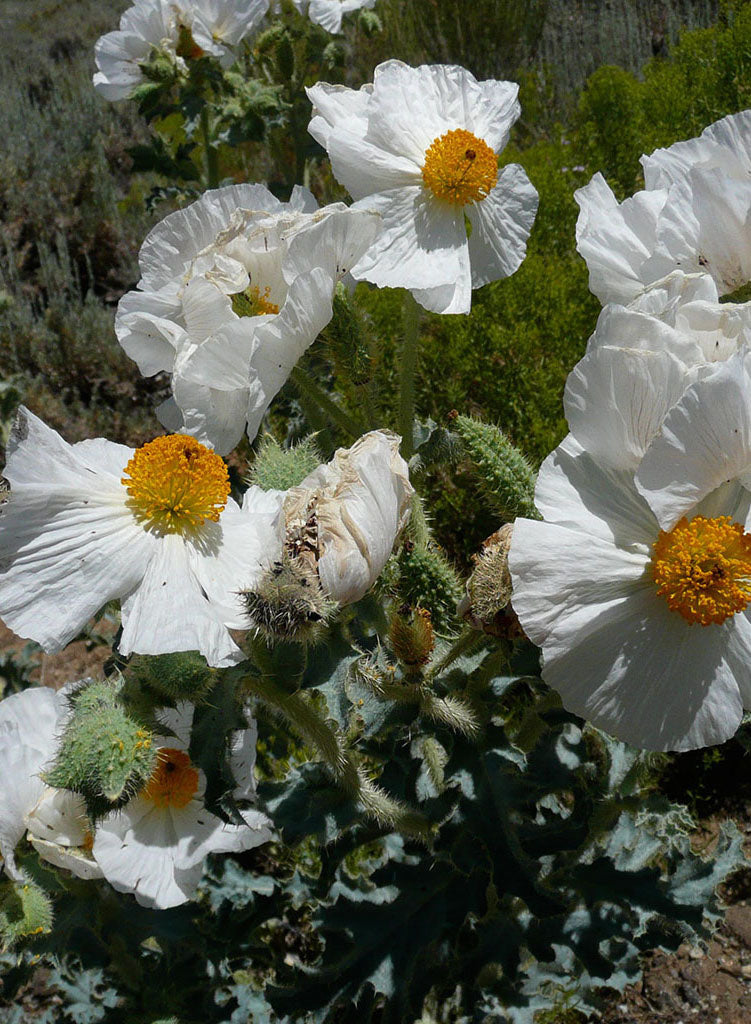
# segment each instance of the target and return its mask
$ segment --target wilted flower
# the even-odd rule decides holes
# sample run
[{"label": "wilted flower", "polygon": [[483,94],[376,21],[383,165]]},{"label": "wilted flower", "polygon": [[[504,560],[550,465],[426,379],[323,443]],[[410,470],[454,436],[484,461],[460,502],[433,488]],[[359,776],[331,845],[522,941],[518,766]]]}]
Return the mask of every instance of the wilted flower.
[{"label": "wilted flower", "polygon": [[[204,772],[192,762],[188,753],[193,715],[193,705],[182,703],[173,711],[165,710],[159,713],[167,735],[156,739],[159,743],[157,768],[146,788],[123,808],[98,824],[92,851],[107,881],[118,891],[133,893],[140,904],[160,910],[182,904],[191,898],[200,880],[206,855],[210,853],[237,852],[258,846],[272,838],[272,824],[264,814],[253,809],[241,810],[245,825],[227,824],[206,809],[203,799],[206,785]],[[230,764],[236,783],[233,796],[239,801],[253,800],[255,793],[254,768],[257,729],[252,719],[246,729],[234,734],[230,754]]]},{"label": "wilted flower", "polygon": [[220,457],[187,435],[162,436],[136,450],[98,438],[70,445],[30,412],[21,407],[9,443],[5,475],[11,485],[10,497],[0,512],[0,617],[18,634],[36,640],[48,651],[59,650],[75,637],[90,618],[110,600],[121,598],[123,632],[118,646],[123,653],[155,654],[198,649],[212,665],[226,665],[242,657],[227,628],[244,625],[237,590],[255,581],[275,543],[270,514],[240,509],[230,496],[227,468]]},{"label": "wilted flower", "polygon": [[319,467],[298,486],[290,490],[284,499],[283,509],[287,547],[298,556],[305,550],[311,552],[324,592],[341,605],[353,603],[365,595],[379,576],[392,552],[395,542],[408,520],[413,489],[409,481],[407,464],[399,454],[400,437],[388,431],[373,431],[363,436],[349,449],[339,449],[330,463]]},{"label": "wilted flower", "polygon": [[307,13],[312,22],[319,25],[329,32],[338,34],[341,30],[342,19],[345,14],[361,9],[372,9],[375,5],[376,0],[293,0],[295,7],[303,14]]},{"label": "wilted flower", "polygon": [[262,185],[238,185],[207,192],[194,204],[165,218],[147,236],[139,257],[142,276],[138,290],[127,293],[120,302],[115,326],[120,343],[146,376],[162,371],[173,373],[173,400],[159,411],[167,428],[191,433],[225,454],[237,444],[246,428],[252,440],[270,403],[298,361],[333,315],[332,300],[337,282],[371,244],[379,228],[378,216],[334,204],[319,210],[310,192],[296,187],[289,203],[281,203]]},{"label": "wilted flower", "polygon": [[523,261],[539,198],[522,168],[514,163],[498,169],[498,154],[506,146],[511,127],[520,113],[517,84],[492,80],[479,82],[462,67],[438,65],[413,68],[393,59],[376,67],[373,84],[357,90],[320,83],[307,90],[314,107],[309,132],[329,153],[334,174],[355,198],[354,209],[375,210],[383,216],[383,229],[375,243],[353,269],[353,276],[383,286],[408,288],[423,306],[438,313],[466,313],[470,310],[472,289],[513,273]]},{"label": "wilted flower", "polygon": [[711,275],[721,295],[728,294],[751,280],[751,245],[746,228],[751,211],[751,110],[722,119],[706,129],[699,138],[678,143],[642,158],[647,188],[619,204],[600,173],[574,195],[581,209],[577,225],[577,248],[589,265],[591,290],[603,302],[631,302],[644,288],[678,268],[686,273],[703,272]]},{"label": "wilted flower", "polygon": [[57,741],[68,711],[66,696],[67,688],[57,692],[45,687],[33,687],[3,699],[0,705],[0,848],[5,871],[17,881],[23,877],[16,865],[14,851],[25,834],[43,858],[56,866],[64,868],[83,878],[101,877],[101,872],[91,856],[92,837],[83,800],[75,794],[47,786],[41,779],[42,770],[55,756]]},{"label": "wilted flower", "polygon": [[[204,53],[217,57],[226,66],[235,60],[231,49],[256,27],[268,9],[268,0],[137,0],[122,16],[119,30],[106,34],[97,41],[95,52],[97,71],[93,79],[95,88],[108,100],[117,100],[130,97],[144,79],[142,66],[157,52],[164,54],[179,67],[184,67],[183,56],[199,56]],[[183,54],[189,41],[190,52]]]},{"label": "wilted flower", "polygon": [[543,649],[543,678],[561,694],[566,707],[630,743],[653,750],[683,750],[724,741],[736,731],[744,708],[751,707],[747,665],[751,656],[751,534],[746,532],[751,506],[751,415],[751,356],[744,350],[692,385],[670,411],[636,471],[602,464],[570,437],[544,462],[535,499],[545,522],[517,520],[509,560],[513,583],[513,606],[527,635]]}]

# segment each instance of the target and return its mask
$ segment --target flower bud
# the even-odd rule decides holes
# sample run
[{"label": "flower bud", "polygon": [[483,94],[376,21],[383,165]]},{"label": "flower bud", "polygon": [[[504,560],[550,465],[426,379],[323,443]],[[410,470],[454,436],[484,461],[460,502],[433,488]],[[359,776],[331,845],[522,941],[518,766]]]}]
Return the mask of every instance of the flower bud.
[{"label": "flower bud", "polygon": [[285,491],[297,486],[318,467],[321,458],[312,436],[289,448],[283,448],[271,435],[267,435],[260,443],[248,482],[259,487],[264,491],[278,490]]},{"label": "flower bud", "polygon": [[51,932],[53,921],[53,912],[50,898],[37,884],[30,880],[19,882],[7,882],[0,890],[0,948],[4,950],[11,948],[20,941]]},{"label": "flower bud", "polygon": [[213,687],[216,679],[216,671],[210,668],[203,657],[198,652],[188,651],[152,656],[136,656],[131,659],[127,671],[128,683],[138,683],[137,691],[144,687],[158,698],[163,698],[170,704],[180,701],[188,701],[194,704],[200,704]]},{"label": "flower bud", "polygon": [[516,517],[539,518],[534,502],[535,474],[527,459],[508,439],[498,427],[467,416],[457,416],[454,421],[454,430],[458,433],[477,472],[478,481],[487,500],[505,518],[512,519]]},{"label": "flower bud", "polygon": [[48,785],[78,793],[83,797],[90,817],[94,820],[125,804],[148,783],[156,765],[156,752],[152,743],[152,733],[124,711],[119,699],[120,684],[93,681],[70,696],[71,714],[62,734],[56,759],[43,778]]},{"label": "flower bud", "polygon": [[271,642],[279,640],[304,643],[313,642],[335,612],[338,605],[323,593],[314,564],[304,558],[294,557],[285,551],[282,559],[263,575],[253,589],[241,592],[252,625]]},{"label": "flower bud", "polygon": [[398,557],[399,576],[396,588],[402,600],[409,604],[430,609],[433,627],[441,633],[455,628],[455,616],[456,606],[461,594],[461,584],[451,564],[436,544],[430,541],[424,544],[409,542],[405,543]]},{"label": "flower bud", "polygon": [[428,662],[435,645],[435,638],[429,610],[419,607],[413,610],[408,606],[402,606],[391,618],[389,637],[392,649],[399,661],[409,670],[416,670]]}]

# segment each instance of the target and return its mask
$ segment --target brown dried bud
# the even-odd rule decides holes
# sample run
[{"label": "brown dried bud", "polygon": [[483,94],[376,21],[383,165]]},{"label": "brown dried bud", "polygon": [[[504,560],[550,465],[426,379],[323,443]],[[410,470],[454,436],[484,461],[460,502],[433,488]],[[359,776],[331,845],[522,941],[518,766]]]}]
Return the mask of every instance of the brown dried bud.
[{"label": "brown dried bud", "polygon": [[466,595],[457,608],[458,615],[474,628],[492,635],[507,637],[521,634],[516,617],[509,605],[512,592],[512,582],[508,564],[508,557],[513,531],[513,524],[508,522],[483,542],[480,553],[473,557],[475,568],[466,585]]}]

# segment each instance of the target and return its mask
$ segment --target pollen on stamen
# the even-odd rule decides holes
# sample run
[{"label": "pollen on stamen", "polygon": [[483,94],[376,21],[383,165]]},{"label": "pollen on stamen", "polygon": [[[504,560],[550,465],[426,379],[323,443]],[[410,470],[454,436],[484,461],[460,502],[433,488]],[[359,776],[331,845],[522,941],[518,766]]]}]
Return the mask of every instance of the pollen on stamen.
[{"label": "pollen on stamen", "polygon": [[126,466],[121,481],[128,493],[127,505],[146,529],[167,533],[192,533],[198,530],[208,521],[217,522],[228,500],[230,489],[228,470],[220,456],[188,435],[177,434],[158,438],[136,450]]},{"label": "pollen on stamen", "polygon": [[709,518],[697,516],[689,521],[684,516],[669,533],[662,530],[653,548],[652,571],[658,594],[666,600],[668,607],[690,622],[702,625],[719,624],[744,609],[751,600],[751,534],[746,533],[742,525],[726,517]]},{"label": "pollen on stamen", "polygon": [[271,301],[270,296],[271,289],[267,286],[262,292],[259,286],[250,286],[242,292],[236,293],[230,296],[233,311],[241,317],[264,315],[275,315],[279,313],[279,305]]},{"label": "pollen on stamen", "polygon": [[155,771],[141,795],[162,809],[170,807],[183,808],[193,799],[198,789],[199,781],[199,774],[186,753],[178,748],[159,748]]},{"label": "pollen on stamen", "polygon": [[422,175],[424,184],[437,198],[458,206],[462,206],[485,199],[497,183],[498,167],[496,154],[486,142],[465,129],[454,129],[435,139],[426,152]]}]

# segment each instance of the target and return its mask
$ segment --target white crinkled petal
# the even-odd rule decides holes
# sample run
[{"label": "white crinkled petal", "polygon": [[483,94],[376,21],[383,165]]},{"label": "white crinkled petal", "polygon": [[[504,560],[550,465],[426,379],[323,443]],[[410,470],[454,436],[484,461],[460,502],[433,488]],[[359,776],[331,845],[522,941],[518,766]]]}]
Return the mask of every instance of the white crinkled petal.
[{"label": "white crinkled petal", "polygon": [[666,267],[662,275],[655,272],[651,278],[643,273],[643,265],[655,252],[658,220],[667,200],[667,192],[663,190],[639,192],[619,205],[602,175],[598,171],[587,186],[577,191],[574,196],[580,208],[576,229],[577,248],[588,264],[590,289],[603,303],[616,302],[627,304],[640,293],[645,285],[673,269],[672,265]]},{"label": "white crinkled petal", "polygon": [[527,243],[536,215],[538,204],[538,194],[520,165],[510,164],[501,170],[496,186],[484,201],[468,205],[465,210],[472,227],[468,242],[472,276],[472,287],[476,288],[495,280],[512,275],[521,264],[526,254]]},{"label": "white crinkled petal", "polygon": [[46,786],[38,776],[52,751],[44,753],[25,744],[17,726],[14,722],[0,722],[0,776],[5,780],[13,780],[13,784],[0,787],[0,856],[7,875],[17,880],[22,878],[15,861],[15,850],[26,831],[26,816],[42,796]]},{"label": "white crinkled petal", "polygon": [[716,167],[728,176],[747,181],[751,170],[751,111],[747,110],[724,118],[707,127],[698,138],[679,142],[669,147],[655,150],[651,155],[641,157],[646,187],[650,189],[668,187],[686,176],[695,166]]},{"label": "white crinkled petal", "polygon": [[667,351],[643,351],[623,348],[597,347],[582,359],[568,377],[564,398],[565,413],[572,434],[585,450],[597,460],[611,466],[635,471],[652,439],[657,435],[669,410],[682,395],[687,385],[688,367]]},{"label": "white crinkled petal", "polygon": [[102,440],[72,446],[25,409],[20,410],[9,445],[5,474],[11,483],[11,496],[0,512],[0,616],[13,631],[39,642],[48,651],[58,650],[75,637],[91,616],[108,601],[128,593],[140,581],[153,548],[153,538],[138,526],[125,503],[126,491],[112,471],[113,463],[123,469],[131,450]]},{"label": "white crinkled petal", "polygon": [[454,283],[463,273],[469,283],[469,251],[462,210],[436,200],[421,187],[414,187],[395,189],[371,196],[354,204],[354,209],[374,210],[382,215],[382,230],[371,248],[351,271],[356,280],[367,280],[381,287],[402,287],[410,289],[430,289]]},{"label": "white crinkled petal", "polygon": [[186,286],[183,293],[183,311],[187,331],[191,344],[199,344],[214,335],[226,325],[233,323],[238,319],[233,311],[230,298],[203,277],[195,277]]},{"label": "white crinkled petal", "polygon": [[373,244],[381,228],[380,218],[377,214],[362,210],[353,210],[341,204],[331,204],[313,216],[308,224],[292,236],[281,268],[289,286],[301,275],[307,273],[314,267],[324,271],[335,281],[341,280]]},{"label": "white crinkled petal", "polygon": [[152,300],[157,293],[130,292],[122,299],[116,316],[115,329],[120,344],[127,355],[136,362],[143,376],[151,376],[162,371],[171,372],[177,355],[188,345],[189,339],[184,327],[175,321],[182,311],[171,302],[162,315],[151,312],[147,307],[157,305]]},{"label": "white crinkled petal", "polygon": [[345,86],[319,82],[305,90],[313,106],[313,116],[308,129],[313,138],[324,148],[328,148],[328,143],[331,133],[335,126],[346,124],[348,131],[363,139],[367,131],[367,110],[372,90],[372,85],[363,86],[358,91]]},{"label": "white crinkled petal", "polygon": [[650,551],[656,535],[654,514],[634,486],[632,472],[604,466],[593,459],[572,436],[568,436],[546,459],[539,472],[535,492],[535,504],[547,522],[581,530],[611,543],[615,542],[646,555]]},{"label": "white crinkled petal", "polygon": [[123,630],[119,645],[122,653],[158,654],[195,650],[201,652],[211,666],[220,667],[231,665],[242,659],[242,654],[231,638],[223,620],[221,610],[214,605],[202,588],[196,567],[201,564],[200,548],[204,549],[204,558],[219,558],[223,540],[221,519],[219,523],[205,523],[199,537],[193,542],[175,533],[159,537],[155,552],[140,583],[122,603]]},{"label": "white crinkled petal", "polygon": [[153,228],[144,241],[139,256],[139,261],[142,277],[139,288],[155,292],[182,278],[190,263],[202,250],[215,243],[217,236],[227,228],[236,209],[278,211],[283,206],[264,186],[256,184],[239,184],[208,191],[190,206],[169,215]]},{"label": "white crinkled petal", "polygon": [[[193,436],[203,443],[211,446],[220,454],[229,453],[240,441],[245,429],[248,400],[248,389],[237,382],[237,388],[230,387],[235,381],[228,378],[221,379],[222,388],[216,388],[194,382],[185,375],[190,364],[190,357],[176,371],[173,377],[172,384],[175,405],[164,403],[159,407],[160,419],[170,429],[177,429]],[[175,426],[179,417],[179,429]],[[219,335],[217,346],[223,336]]]},{"label": "white crinkled petal", "polygon": [[720,363],[711,375],[693,384],[668,414],[661,431],[649,448],[637,472],[637,486],[652,508],[663,529],[671,529],[680,518],[689,513],[704,498],[727,481],[738,479],[747,486],[751,484],[751,355],[745,349],[724,363]]}]

